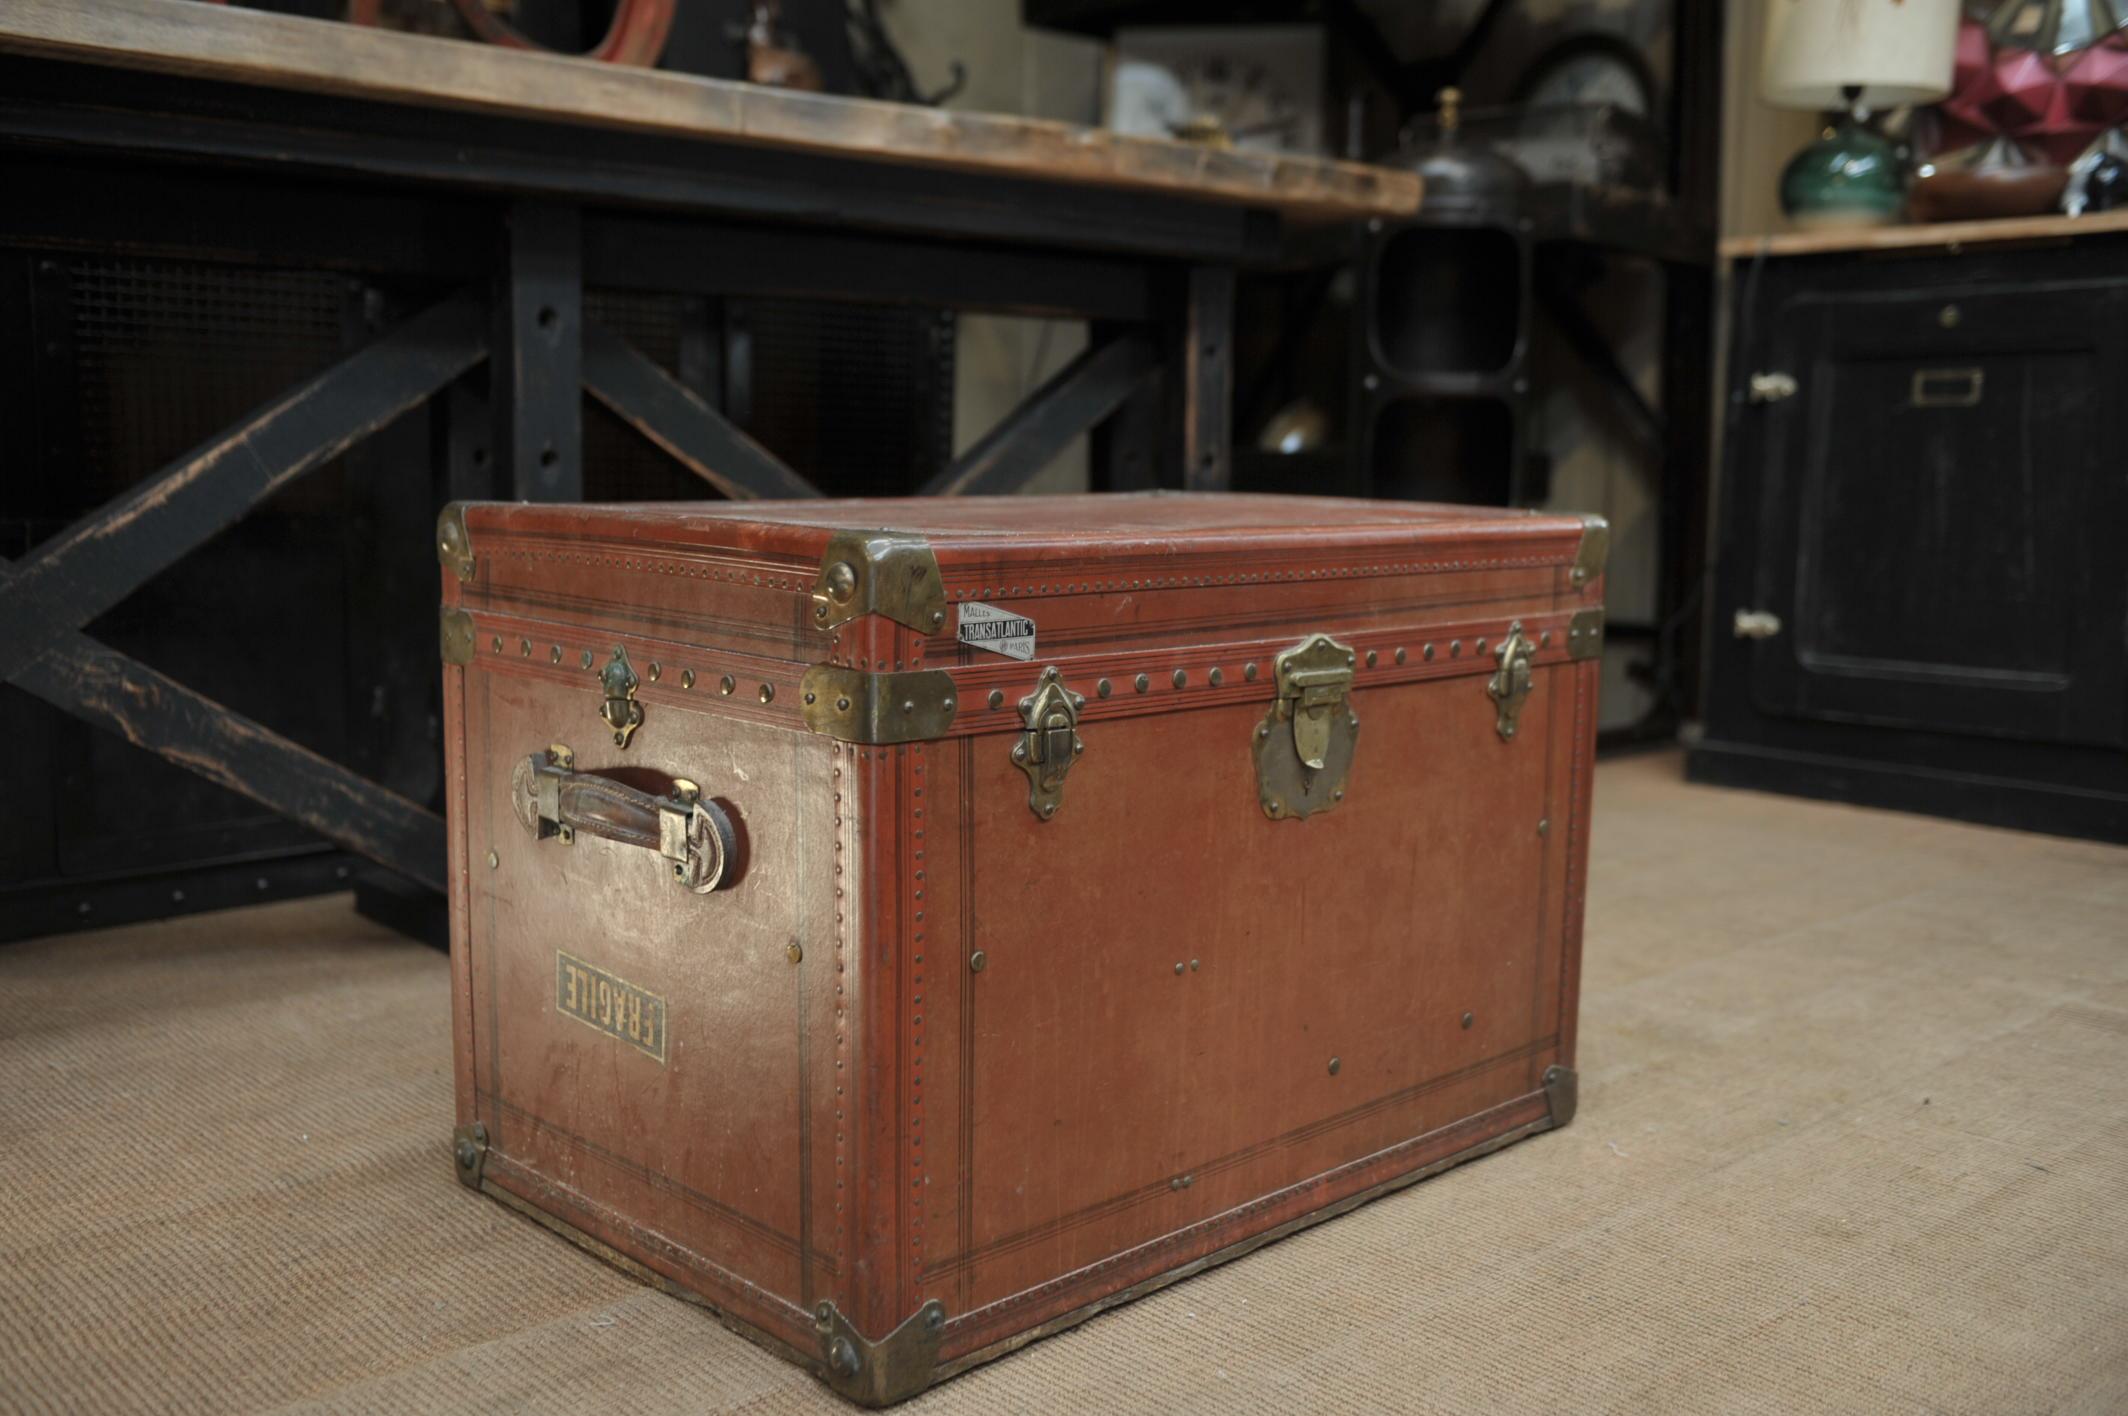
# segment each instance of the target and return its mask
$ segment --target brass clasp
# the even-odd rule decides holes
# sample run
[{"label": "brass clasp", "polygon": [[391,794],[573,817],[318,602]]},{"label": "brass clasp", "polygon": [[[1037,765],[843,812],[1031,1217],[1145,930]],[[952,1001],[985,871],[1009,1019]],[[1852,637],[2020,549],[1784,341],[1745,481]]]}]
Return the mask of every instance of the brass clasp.
[{"label": "brass clasp", "polygon": [[1497,651],[1498,667],[1487,683],[1487,691],[1496,703],[1496,730],[1503,741],[1511,741],[1516,735],[1520,711],[1533,686],[1533,659],[1536,646],[1524,635],[1522,624],[1518,621],[1512,624],[1508,635],[1500,643]]},{"label": "brass clasp", "polygon": [[613,739],[616,746],[625,749],[631,736],[644,720],[644,710],[636,698],[639,682],[623,647],[616,646],[611,660],[601,673],[604,701],[600,711],[601,717],[613,731]]},{"label": "brass clasp", "polygon": [[1084,702],[1083,696],[1069,691],[1061,684],[1059,670],[1053,665],[1044,668],[1036,692],[1019,703],[1025,732],[1012,748],[1011,759],[1030,779],[1029,807],[1041,820],[1051,819],[1060,805],[1064,777],[1085,747],[1075,730],[1079,711]]},{"label": "brass clasp", "polygon": [[1279,654],[1275,662],[1276,699],[1255,733],[1255,753],[1261,805],[1272,819],[1299,818],[1330,809],[1343,800],[1359,724],[1348,703],[1358,656],[1351,648],[1321,633]]}]

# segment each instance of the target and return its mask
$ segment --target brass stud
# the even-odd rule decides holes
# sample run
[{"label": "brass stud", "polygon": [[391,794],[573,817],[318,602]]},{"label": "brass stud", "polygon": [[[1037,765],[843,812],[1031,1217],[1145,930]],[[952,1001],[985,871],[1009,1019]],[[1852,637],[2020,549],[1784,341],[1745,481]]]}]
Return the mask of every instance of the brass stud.
[{"label": "brass stud", "polygon": [[520,643],[520,651],[522,656],[529,657],[532,649],[531,642],[528,638],[521,638]]},{"label": "brass stud", "polygon": [[502,641],[499,635],[491,638],[491,646],[492,652],[499,654],[502,652]]},{"label": "brass stud", "polygon": [[786,956],[790,963],[796,964],[802,961],[804,954],[803,947],[799,942],[794,940],[787,945]]},{"label": "brass stud", "polygon": [[848,712],[852,702],[845,696],[840,696],[836,701],[836,707],[838,712]]},{"label": "brass stud", "polygon": [[1422,660],[1430,662],[1435,658],[1435,646],[1431,643],[1427,643],[1422,646]]},{"label": "brass stud", "polygon": [[812,705],[816,703],[816,694],[808,690],[803,697],[803,701],[808,705]]},{"label": "brass stud", "polygon": [[693,669],[683,669],[681,676],[681,685],[683,689],[691,689],[695,686],[696,678]]},{"label": "brass stud", "polygon": [[721,677],[719,684],[719,693],[724,696],[730,696],[735,692],[736,686],[735,678],[728,674]]},{"label": "brass stud", "polygon": [[1549,647],[1552,639],[1552,631],[1546,630],[1541,632],[1539,639],[1539,644],[1540,648]]},{"label": "brass stud", "polygon": [[488,866],[491,870],[495,869],[499,867],[499,855],[496,851],[491,849],[487,854],[486,858]]},{"label": "brass stud", "polygon": [[1474,1025],[1474,1013],[1467,1011],[1461,1015],[1461,1025],[1463,1029],[1468,1030]]},{"label": "brass stud", "polygon": [[1182,975],[1185,971],[1185,964],[1179,961],[1174,964],[1174,973],[1178,976]]},{"label": "brass stud", "polygon": [[648,677],[651,682],[658,682],[662,676],[662,667],[658,661],[651,661],[648,667]]},{"label": "brass stud", "polygon": [[1200,971],[1200,961],[1196,959],[1189,960],[1189,967],[1192,972]]},{"label": "brass stud", "polygon": [[581,667],[588,670],[594,666],[594,656],[591,650],[586,649],[581,652],[580,661]]},{"label": "brass stud", "polygon": [[1143,694],[1149,691],[1150,683],[1149,677],[1142,673],[1137,675],[1134,681],[1134,688],[1137,693]]},{"label": "brass stud", "polygon": [[1214,667],[1208,673],[1208,683],[1213,687],[1218,687],[1223,684],[1224,678],[1222,668]]},{"label": "brass stud", "polygon": [[1537,833],[1540,838],[1548,836],[1549,828],[1549,822],[1548,818],[1541,818],[1537,825]]},{"label": "brass stud", "polygon": [[1105,699],[1109,698],[1113,691],[1112,681],[1105,677],[1098,680],[1097,685],[1097,693],[1100,698]]},{"label": "brass stud", "polygon": [[1245,664],[1244,669],[1244,680],[1253,681],[1259,677],[1259,667],[1257,663],[1252,661]]},{"label": "brass stud", "polygon": [[1407,652],[1404,647],[1398,646],[1394,652],[1394,660],[1397,665],[1402,665],[1406,663],[1407,659]]},{"label": "brass stud", "polygon": [[1459,640],[1453,640],[1450,646],[1450,654],[1451,658],[1459,658],[1462,652],[1462,642]]},{"label": "brass stud", "polygon": [[990,709],[996,710],[1002,707],[1004,700],[1003,690],[994,689],[989,693],[987,701]]},{"label": "brass stud", "polygon": [[550,662],[557,665],[561,663],[562,659],[562,651],[560,645],[553,645],[550,650]]},{"label": "brass stud", "polygon": [[[774,686],[768,683],[763,683],[759,686],[758,699],[764,705],[772,702],[775,695]],[[913,710],[913,704],[904,704],[904,712]]]},{"label": "brass stud", "polygon": [[968,963],[971,972],[979,973],[983,971],[987,964],[987,956],[984,950],[976,950],[970,955]]},{"label": "brass stud", "polygon": [[1487,639],[1483,637],[1479,637],[1475,642],[1474,650],[1476,654],[1483,655],[1487,650]]},{"label": "brass stud", "polygon": [[1171,681],[1174,688],[1179,689],[1186,687],[1188,680],[1186,670],[1177,669],[1173,672]]},{"label": "brass stud", "polygon": [[1370,649],[1366,655],[1366,666],[1371,669],[1377,667],[1378,663],[1378,651]]},{"label": "brass stud", "polygon": [[1333,1076],[1338,1075],[1341,1070],[1341,1058],[1334,1056],[1328,1061],[1328,1073]]},{"label": "brass stud", "polygon": [[847,604],[853,596],[857,583],[856,571],[846,562],[838,561],[827,569],[824,578],[828,596],[837,604]]}]

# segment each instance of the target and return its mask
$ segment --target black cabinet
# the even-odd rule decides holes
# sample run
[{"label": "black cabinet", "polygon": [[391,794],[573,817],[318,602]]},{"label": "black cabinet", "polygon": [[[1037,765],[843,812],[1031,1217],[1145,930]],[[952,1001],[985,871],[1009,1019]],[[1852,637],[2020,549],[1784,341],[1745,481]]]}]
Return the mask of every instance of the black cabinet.
[{"label": "black cabinet", "polygon": [[2128,839],[2128,423],[2128,241],[2098,237],[2010,251],[1774,258],[1736,271],[1738,343],[1726,453],[1705,730],[1688,759],[1694,778],[2075,835]]}]

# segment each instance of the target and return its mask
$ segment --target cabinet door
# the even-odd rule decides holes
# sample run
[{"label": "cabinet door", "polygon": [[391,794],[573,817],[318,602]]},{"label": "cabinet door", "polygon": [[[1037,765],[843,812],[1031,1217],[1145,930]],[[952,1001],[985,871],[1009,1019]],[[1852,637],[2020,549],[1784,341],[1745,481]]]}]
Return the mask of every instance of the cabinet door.
[{"label": "cabinet door", "polygon": [[2128,398],[2123,288],[2110,283],[2065,283],[1989,292],[1915,290],[1795,299],[1775,317],[1771,366],[1794,373],[1798,394],[1764,411],[1763,547],[1753,607],[1779,615],[1782,632],[1755,645],[1751,688],[1761,710],[1795,716],[2066,743],[2119,745],[2128,740],[2128,695],[2124,695],[2124,623],[2128,623],[2122,405]]}]

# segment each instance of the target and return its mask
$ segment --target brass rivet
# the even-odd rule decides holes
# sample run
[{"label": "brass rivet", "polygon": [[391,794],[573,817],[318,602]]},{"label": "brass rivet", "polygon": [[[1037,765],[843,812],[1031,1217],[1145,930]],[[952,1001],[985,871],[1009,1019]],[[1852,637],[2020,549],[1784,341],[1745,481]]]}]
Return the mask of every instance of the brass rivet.
[{"label": "brass rivet", "polygon": [[845,712],[849,711],[851,705],[849,699],[845,696],[837,698],[836,707],[838,712]]},{"label": "brass rivet", "polygon": [[1173,687],[1177,689],[1185,688],[1189,679],[1185,670],[1178,669],[1173,672],[1171,680]]},{"label": "brass rivet", "polygon": [[685,689],[693,689],[697,677],[692,669],[684,669],[681,676],[681,686]]},{"label": "brass rivet", "polygon": [[559,645],[551,646],[550,655],[550,662],[558,665],[562,660],[562,651]]},{"label": "brass rivet", "polygon": [[1218,687],[1223,684],[1223,671],[1218,667],[1214,667],[1209,671],[1208,681],[1211,686]]},{"label": "brass rivet", "polygon": [[1257,680],[1259,673],[1258,663],[1249,662],[1244,665],[1244,674],[1245,680],[1252,681]]},{"label": "brass rivet", "polygon": [[1134,680],[1134,687],[1136,692],[1143,694],[1149,691],[1150,683],[1149,677],[1141,672]]},{"label": "brass rivet", "polygon": [[976,950],[969,956],[969,967],[971,972],[981,972],[985,969],[987,962],[986,952],[982,950]]},{"label": "brass rivet", "polygon": [[1548,818],[1541,818],[1537,825],[1537,834],[1541,837],[1548,836],[1549,826]]},{"label": "brass rivet", "polygon": [[1426,661],[1432,661],[1435,657],[1435,649],[1434,645],[1430,643],[1425,643],[1422,648],[1422,659]]},{"label": "brass rivet", "polygon": [[658,682],[662,676],[662,667],[658,661],[651,661],[648,667],[648,677],[651,682]]},{"label": "brass rivet", "polygon": [[1472,1027],[1474,1022],[1474,1013],[1467,1011],[1461,1015],[1461,1026],[1466,1030]]},{"label": "brass rivet", "polygon": [[502,641],[499,635],[491,638],[491,648],[493,652],[498,654],[502,652]]},{"label": "brass rivet", "polygon": [[801,962],[803,957],[803,949],[801,944],[795,940],[787,945],[786,954],[788,961],[793,964]]},{"label": "brass rivet", "polygon": [[836,604],[847,604],[854,593],[857,582],[856,572],[848,563],[838,561],[827,569],[824,578],[828,595]]},{"label": "brass rivet", "polygon": [[531,641],[527,638],[521,638],[520,643],[520,651],[522,656],[529,657],[531,652]]},{"label": "brass rivet", "polygon": [[491,870],[499,867],[499,855],[496,851],[491,849],[487,854],[487,862],[488,866]]},{"label": "brass rivet", "polygon": [[1547,630],[1540,633],[1539,643],[1540,647],[1548,647],[1552,639],[1552,632]]},{"label": "brass rivet", "polygon": [[1487,650],[1487,641],[1485,637],[1480,637],[1475,641],[1474,651],[1478,654],[1483,655]]},{"label": "brass rivet", "polygon": [[1200,961],[1196,959],[1189,960],[1189,967],[1191,971],[1200,971]]},{"label": "brass rivet", "polygon": [[1462,642],[1459,640],[1453,640],[1450,646],[1450,654],[1452,658],[1460,657],[1462,650]]},{"label": "brass rivet", "polygon": [[[762,683],[758,691],[758,698],[761,703],[766,704],[771,703],[776,693],[772,684]],[[913,704],[904,704],[904,712],[913,710]]]},{"label": "brass rivet", "polygon": [[1378,651],[1373,650],[1369,650],[1366,655],[1366,667],[1373,668],[1378,665]]},{"label": "brass rivet", "polygon": [[808,705],[813,705],[816,701],[816,694],[808,690],[804,695],[804,702]]},{"label": "brass rivet", "polygon": [[728,674],[721,677],[719,685],[720,695],[729,696],[734,693],[736,686],[735,678]]},{"label": "brass rivet", "polygon": [[1004,697],[1002,690],[994,689],[988,694],[988,707],[993,710],[999,709],[1003,705]]},{"label": "brass rivet", "polygon": [[581,667],[588,670],[593,667],[594,661],[594,654],[588,649],[581,651],[580,661]]},{"label": "brass rivet", "polygon": [[1328,1067],[1328,1073],[1333,1076],[1337,1075],[1341,1070],[1341,1059],[1334,1056],[1329,1060]]},{"label": "brass rivet", "polygon": [[1185,964],[1179,961],[1174,964],[1174,973],[1178,976],[1182,975],[1185,971]]},{"label": "brass rivet", "polygon": [[1407,659],[1407,653],[1406,649],[1400,646],[1394,650],[1394,660],[1396,664],[1401,665],[1405,664]]},{"label": "brass rivet", "polygon": [[1097,693],[1100,698],[1105,699],[1111,696],[1113,689],[1111,681],[1107,678],[1101,678],[1097,684]]}]

